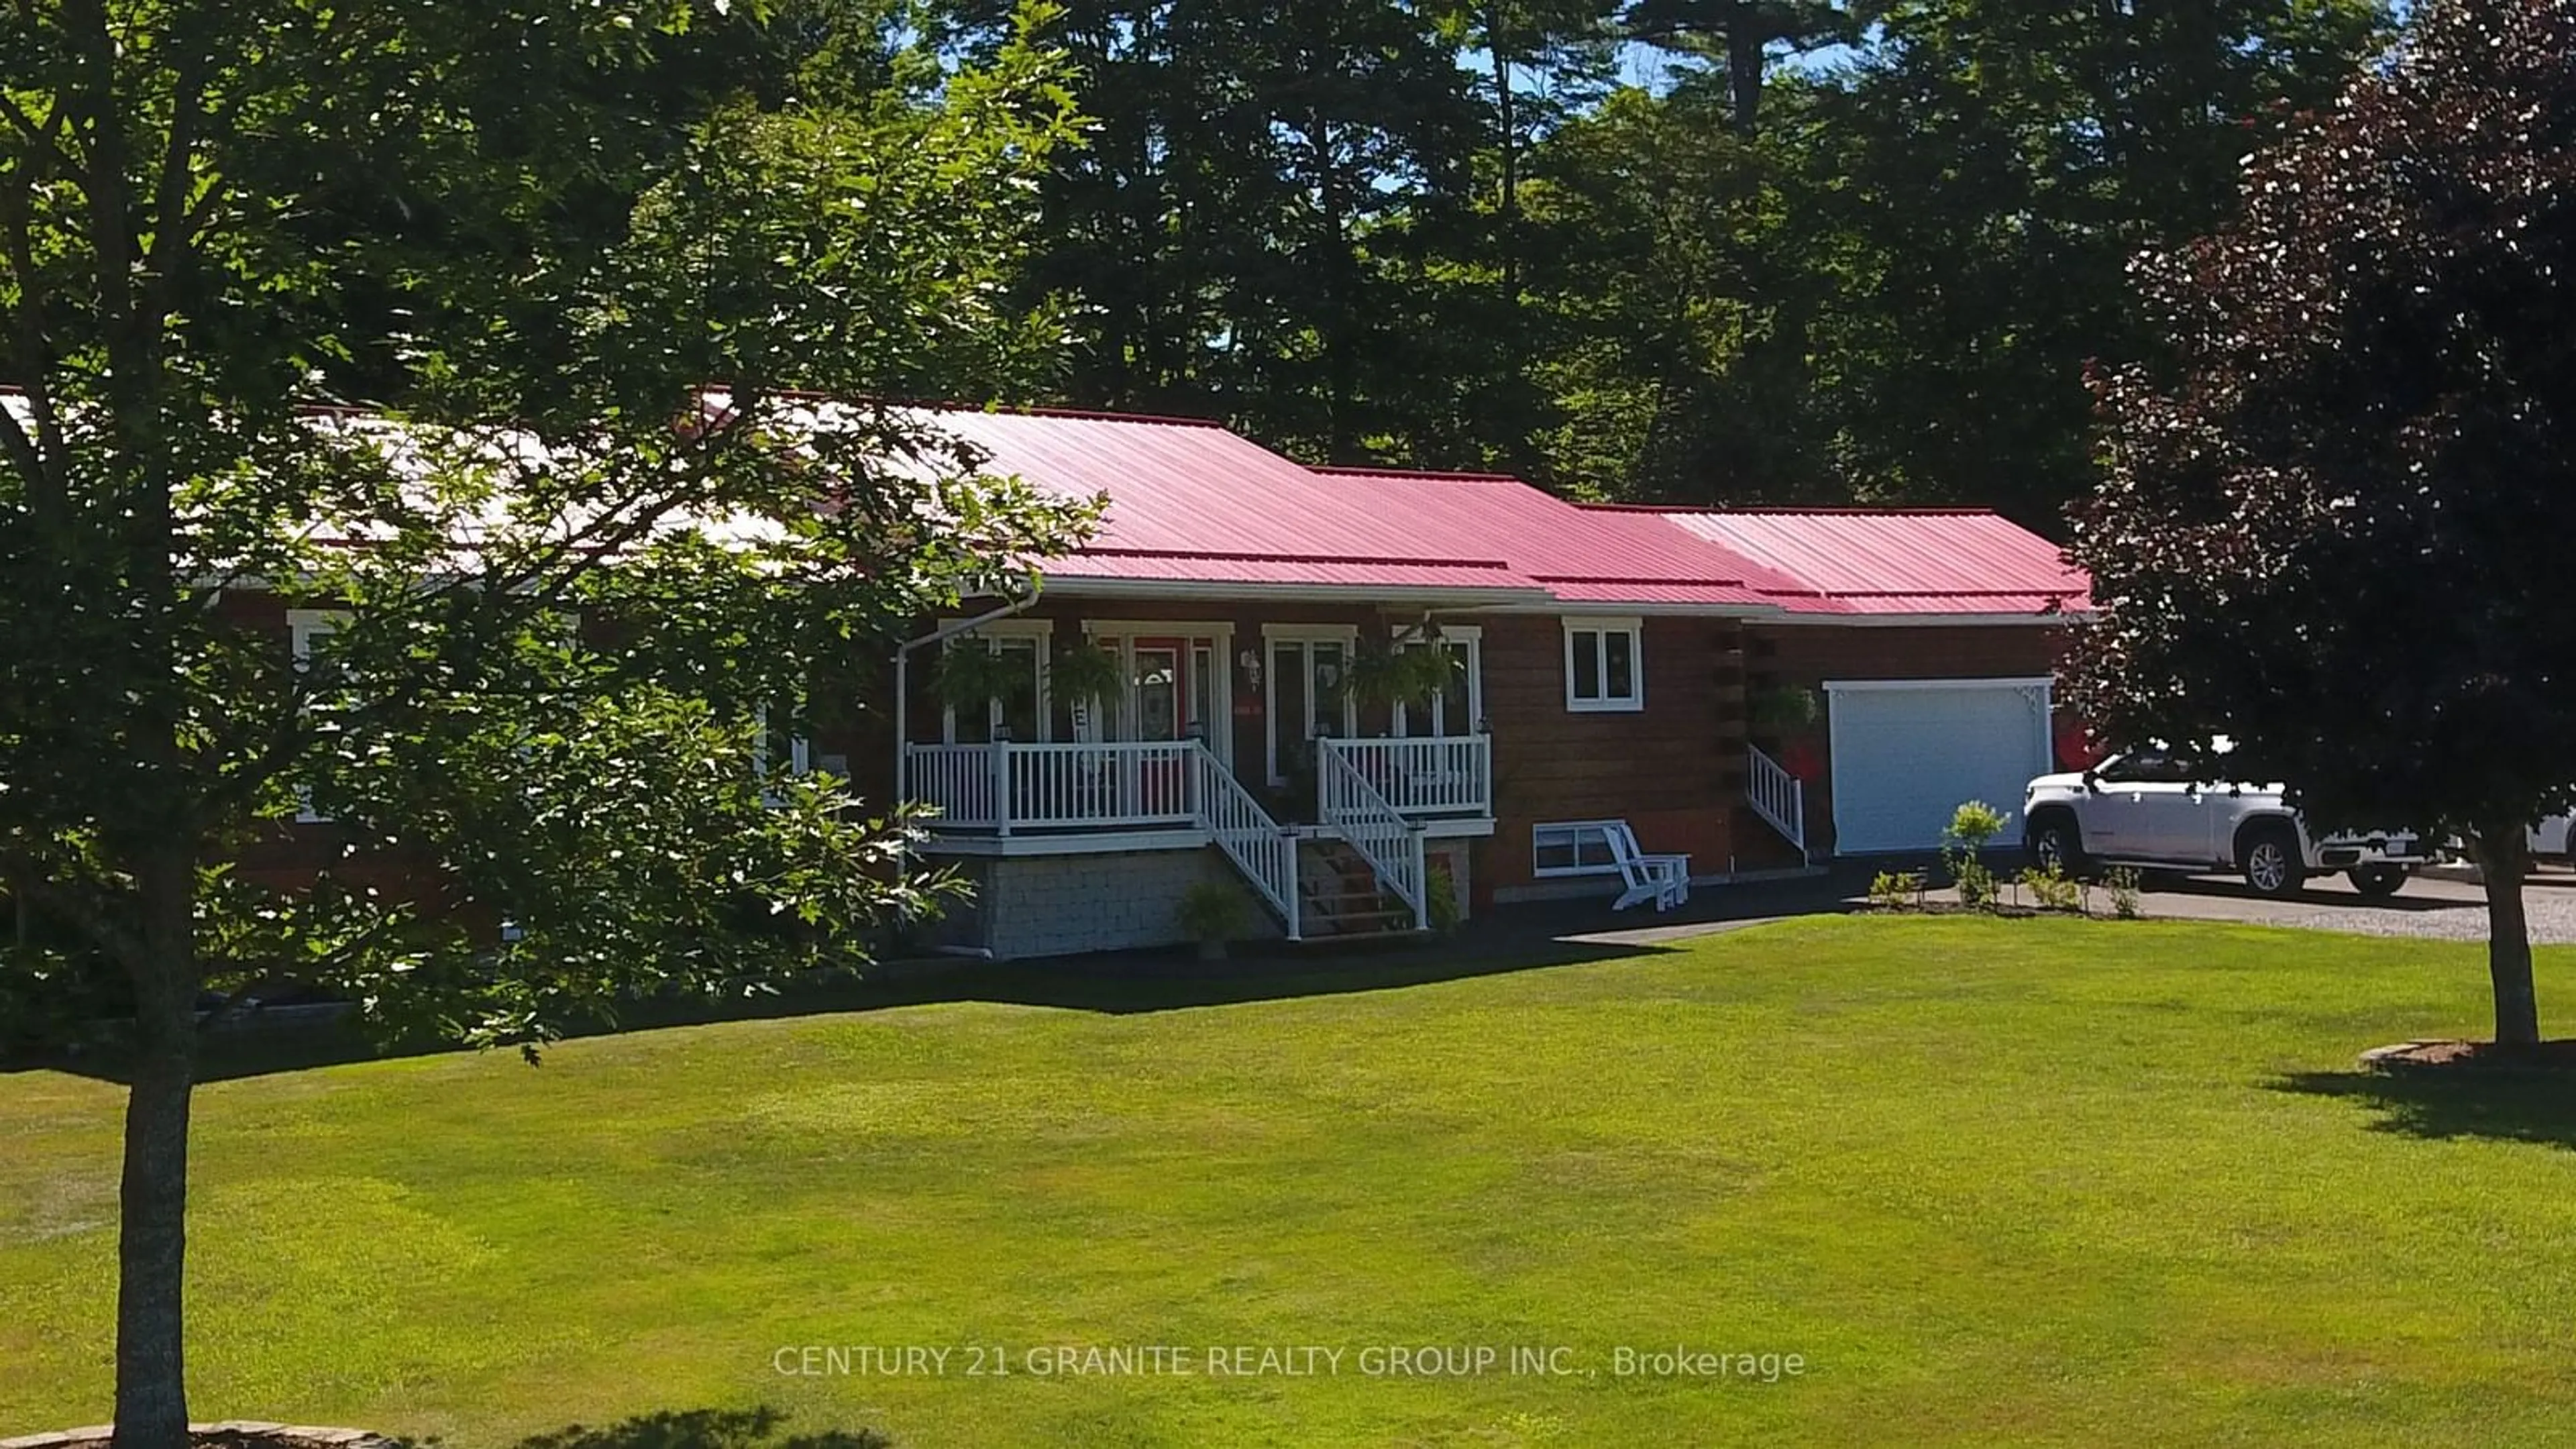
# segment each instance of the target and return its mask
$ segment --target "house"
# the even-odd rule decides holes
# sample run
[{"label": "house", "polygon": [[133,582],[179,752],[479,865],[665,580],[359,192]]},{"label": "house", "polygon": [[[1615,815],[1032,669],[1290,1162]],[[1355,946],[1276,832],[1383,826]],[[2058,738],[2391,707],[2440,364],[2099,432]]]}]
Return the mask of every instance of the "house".
[{"label": "house", "polygon": [[[1305,467],[1206,421],[1069,411],[921,410],[917,419],[973,446],[987,466],[1063,496],[1108,498],[1101,529],[1070,556],[1038,561],[1045,587],[1031,600],[976,599],[919,626],[883,663],[885,708],[784,744],[790,764],[846,776],[865,800],[914,800],[936,812],[920,848],[974,880],[975,904],[938,924],[941,945],[1005,958],[1141,946],[1178,940],[1177,905],[1201,881],[1238,883],[1265,906],[1267,930],[1301,939],[1422,926],[1442,908],[1616,890],[1611,824],[1626,823],[1644,852],[1688,854],[1696,879],[1711,883],[1847,855],[1929,851],[1960,800],[2015,807],[2025,780],[2052,767],[2052,675],[2068,620],[2089,608],[2084,581],[2046,540],[1980,510],[1755,509],[1720,511],[1577,505],[1505,476]],[[246,860],[249,875],[288,884],[332,856],[330,828],[311,816]],[[290,635],[299,657],[333,622],[259,589],[226,595],[226,616]],[[1400,655],[1446,660],[1407,691],[1368,688],[1369,674]],[[1082,661],[1099,692],[1074,689]]]},{"label": "house", "polygon": [[[1577,506],[1507,476],[1307,468],[1208,422],[1032,409],[925,415],[990,455],[989,467],[1065,495],[1107,495],[1104,527],[1074,555],[1045,561],[1043,592],[1020,606],[982,600],[924,626],[898,653],[892,729],[815,744],[869,793],[893,792],[939,811],[923,848],[976,880],[977,904],[946,925],[948,946],[1010,958],[1177,941],[1176,905],[1200,880],[1238,880],[1266,905],[1270,929],[1299,939],[1421,924],[1443,890],[1462,908],[1615,886],[1604,823],[1628,821],[1646,851],[1689,853],[1696,877],[1712,881],[1844,855],[1930,850],[1958,801],[1977,797],[2011,810],[2027,778],[2052,767],[2052,673],[2069,618],[2088,608],[2084,581],[2048,542],[1985,510],[1689,509]],[[1409,649],[1447,656],[1437,687],[1388,700],[1352,684],[1377,658]],[[1082,645],[1116,661],[1105,698],[1065,698],[1054,667]],[[977,694],[936,685],[948,649],[988,651]]]}]

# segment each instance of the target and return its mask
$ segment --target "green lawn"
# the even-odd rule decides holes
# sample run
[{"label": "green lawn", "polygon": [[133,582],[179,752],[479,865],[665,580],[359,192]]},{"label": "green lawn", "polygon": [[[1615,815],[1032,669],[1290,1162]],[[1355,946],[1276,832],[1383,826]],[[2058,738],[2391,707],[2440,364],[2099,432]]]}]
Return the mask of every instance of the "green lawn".
[{"label": "green lawn", "polygon": [[[367,1425],[474,1449],[669,1412],[776,1408],[778,1431],[712,1417],[579,1441],[663,1448],[871,1430],[908,1445],[1653,1444],[1703,1441],[2458,1444],[2563,1441],[2576,1427],[2576,1102],[2553,1087],[2378,1089],[2347,1071],[2362,1046],[2484,1027],[2483,963],[2470,947],[2197,925],[1904,919],[1817,921],[1750,930],[1680,949],[1408,987],[1130,1014],[973,1002],[674,1029],[565,1044],[534,1070],[505,1055],[444,1055],[235,1078],[200,1093],[191,1309],[196,1413]],[[72,1075],[0,1075],[0,1435],[101,1420],[108,1404],[116,1089]],[[1412,1379],[1362,1373],[1362,1351],[1387,1344],[1559,1348],[1563,1374]],[[957,1346],[944,1376],[779,1375],[777,1350],[802,1345]],[[1616,1349],[1801,1354],[1806,1373],[1762,1382],[1612,1374]],[[1070,1377],[1027,1372],[1030,1348],[1182,1345],[1198,1373]],[[1338,1374],[1210,1377],[1209,1345],[1339,1347]],[[2542,953],[2543,1007],[2576,1012],[2576,955]],[[970,1378],[967,1345],[999,1345],[1019,1372]]]}]

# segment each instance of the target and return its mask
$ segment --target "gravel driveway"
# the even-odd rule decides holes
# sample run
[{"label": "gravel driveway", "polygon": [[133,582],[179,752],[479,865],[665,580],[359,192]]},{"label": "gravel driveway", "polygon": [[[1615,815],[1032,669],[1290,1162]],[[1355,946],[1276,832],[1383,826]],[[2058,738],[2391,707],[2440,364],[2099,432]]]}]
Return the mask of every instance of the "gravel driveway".
[{"label": "gravel driveway", "polygon": [[[2484,941],[2488,926],[2483,886],[2471,878],[2455,878],[2447,869],[2443,875],[2412,878],[2398,895],[2382,900],[2365,900],[2339,876],[2316,881],[2297,900],[2269,901],[2253,897],[2239,881],[2218,877],[2159,877],[2151,880],[2143,898],[2149,917],[2227,920],[2383,935]],[[2543,866],[2525,886],[2525,900],[2532,941],[2547,944],[2576,944],[2576,872]]]},{"label": "gravel driveway", "polygon": [[[2483,887],[2462,868],[2441,867],[2441,874],[2412,878],[2396,896],[2377,900],[2361,897],[2340,874],[2316,879],[2295,900],[2258,899],[2236,877],[2151,874],[2143,893],[2143,910],[2150,919],[2201,919],[2434,939],[2485,941],[2488,931]],[[1803,878],[1747,882],[1695,890],[1688,906],[1667,916],[1641,909],[1610,918],[1597,901],[1515,906],[1493,914],[1508,932],[1550,931],[1570,940],[1594,944],[1649,945],[1782,918],[1846,911],[1865,904],[1873,863],[1842,861],[1827,872]],[[2524,889],[2531,939],[2538,944],[2576,944],[2576,872],[2554,865],[2539,867]],[[1996,863],[2008,880],[2020,863],[2009,858]],[[2109,907],[2098,887],[2092,899],[2097,912]]]}]

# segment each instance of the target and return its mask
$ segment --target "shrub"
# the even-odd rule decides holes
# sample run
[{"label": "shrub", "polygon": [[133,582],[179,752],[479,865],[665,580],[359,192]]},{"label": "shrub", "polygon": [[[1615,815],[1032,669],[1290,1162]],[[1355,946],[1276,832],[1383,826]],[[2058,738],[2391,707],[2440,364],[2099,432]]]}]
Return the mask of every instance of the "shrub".
[{"label": "shrub", "polygon": [[2045,869],[2035,867],[2023,869],[2018,882],[2041,910],[2078,911],[2082,908],[2084,889],[2081,882],[2065,874],[2062,867],[2052,866]]},{"label": "shrub", "polygon": [[1959,805],[1946,832],[1946,837],[1973,854],[2002,833],[2009,821],[2009,815],[1981,801],[1972,800]]},{"label": "shrub", "polygon": [[2141,894],[2142,880],[2141,874],[2135,867],[2117,866],[2105,872],[2104,883],[2110,897],[2114,914],[2120,919],[2138,919],[2143,915]]},{"label": "shrub", "polygon": [[1252,904],[1244,889],[1230,881],[1206,880],[1193,886],[1183,895],[1176,912],[1177,924],[1186,935],[1203,944],[1222,944],[1245,933],[1252,921]]},{"label": "shrub", "polygon": [[1445,936],[1456,930],[1460,922],[1460,914],[1454,877],[1445,860],[1433,859],[1428,863],[1426,871],[1426,911],[1430,929],[1437,934]]},{"label": "shrub", "polygon": [[1868,895],[1873,905],[1890,910],[1913,909],[1919,907],[1924,887],[1924,879],[1920,872],[1894,872],[1880,871],[1874,878]]},{"label": "shrub", "polygon": [[1978,858],[1980,849],[2003,831],[2009,817],[1984,802],[1971,800],[1958,806],[1946,832],[1942,855],[1956,885],[1962,905],[1972,908],[1989,908],[1997,902],[1997,886],[1993,874]]}]

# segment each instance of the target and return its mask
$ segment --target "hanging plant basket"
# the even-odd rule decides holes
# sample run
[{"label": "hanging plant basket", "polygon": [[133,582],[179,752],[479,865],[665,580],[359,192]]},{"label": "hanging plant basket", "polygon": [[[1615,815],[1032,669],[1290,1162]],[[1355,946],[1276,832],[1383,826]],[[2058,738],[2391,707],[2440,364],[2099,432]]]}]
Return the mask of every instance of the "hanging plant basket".
[{"label": "hanging plant basket", "polygon": [[1798,685],[1773,685],[1754,690],[1748,703],[1747,718],[1750,729],[1755,733],[1777,738],[1796,735],[1814,726],[1822,715],[1822,707],[1816,691]]},{"label": "hanging plant basket", "polygon": [[1032,688],[1028,670],[970,635],[950,642],[942,652],[934,668],[930,685],[940,701],[952,707],[973,706],[998,701],[1007,705],[1021,701]]},{"label": "hanging plant basket", "polygon": [[1124,669],[1118,655],[1095,643],[1086,642],[1068,646],[1056,654],[1050,668],[1050,687],[1055,698],[1070,705],[1101,704],[1120,696],[1125,684]]}]

